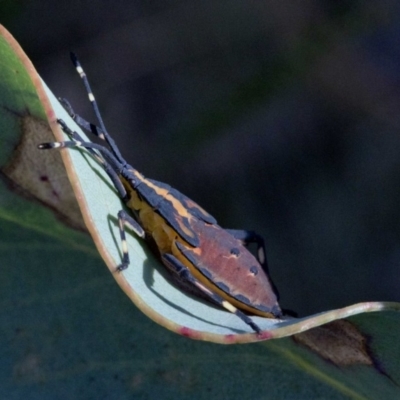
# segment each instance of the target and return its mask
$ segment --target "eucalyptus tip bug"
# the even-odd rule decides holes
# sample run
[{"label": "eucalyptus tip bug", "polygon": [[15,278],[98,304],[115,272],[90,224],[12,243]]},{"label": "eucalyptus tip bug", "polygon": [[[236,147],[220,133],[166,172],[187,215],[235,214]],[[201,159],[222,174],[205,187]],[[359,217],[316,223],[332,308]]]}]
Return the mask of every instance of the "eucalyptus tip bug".
[{"label": "eucalyptus tip bug", "polygon": [[[277,319],[283,315],[278,302],[277,291],[268,274],[264,240],[260,235],[252,231],[224,229],[218,225],[216,219],[192,200],[167,184],[147,178],[126,162],[105,126],[87,77],[76,55],[71,52],[71,59],[84,84],[89,100],[92,105],[98,122],[98,126],[87,121],[75,113],[72,107],[67,100],[61,99],[62,104],[72,118],[84,129],[104,141],[105,146],[83,140],[77,132],[71,130],[63,120],[59,119],[58,123],[71,140],[61,142],[43,143],[39,145],[39,149],[73,148],[85,148],[100,163],[111,180],[118,194],[125,204],[128,211],[122,210],[118,213],[119,228],[121,241],[122,260],[116,271],[122,271],[130,266],[130,261],[125,232],[126,225],[130,227],[136,235],[149,241],[157,250],[158,256],[180,286],[216,304],[237,316],[257,333],[262,331],[252,319],[251,315]],[[255,257],[246,247],[253,243],[257,244],[257,253]]]}]

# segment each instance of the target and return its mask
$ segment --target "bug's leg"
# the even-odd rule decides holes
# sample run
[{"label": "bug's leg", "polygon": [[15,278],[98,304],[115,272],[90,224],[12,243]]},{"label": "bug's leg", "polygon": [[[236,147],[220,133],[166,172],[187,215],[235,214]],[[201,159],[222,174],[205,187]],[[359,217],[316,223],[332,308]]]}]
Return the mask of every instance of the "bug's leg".
[{"label": "bug's leg", "polygon": [[211,291],[195,278],[187,267],[182,263],[172,254],[167,253],[160,256],[165,264],[182,279],[190,283],[195,286],[211,299],[218,304],[230,312],[234,314],[240,318],[244,322],[252,328],[256,333],[262,332],[258,325],[253,322],[252,319],[238,309],[230,303],[217,294],[216,294]]},{"label": "bug's leg", "polygon": [[[95,151],[93,147],[85,147],[91,154],[103,167],[106,172],[110,178],[121,199],[125,201],[127,197],[127,193],[124,187],[118,174],[118,172],[122,170],[122,166],[118,162],[111,157],[108,162],[104,158],[105,155],[107,158],[108,149],[103,148],[99,151],[103,151],[104,154],[101,156]],[[62,119],[57,120],[64,132],[72,138],[76,142],[85,143],[81,137],[76,131],[72,131]]]},{"label": "bug's leg", "polygon": [[[84,142],[78,133],[70,129],[63,120],[59,119],[58,122],[61,126],[64,132],[73,139],[73,141],[55,142],[50,142],[39,144],[37,148],[42,149],[67,148],[83,147],[87,149],[90,153],[102,166],[112,181],[114,186],[118,192],[119,196],[125,201],[127,194],[118,174],[122,171],[123,167],[108,149],[100,145],[90,142]],[[98,150],[101,154],[99,154],[94,150]]]},{"label": "bug's leg", "polygon": [[117,268],[118,271],[122,271],[128,268],[130,261],[125,232],[125,226],[131,228],[139,237],[144,238],[145,236],[145,232],[138,222],[123,210],[121,210],[118,214],[119,228],[121,240],[122,248],[122,262]]},{"label": "bug's leg", "polygon": [[268,266],[266,257],[265,244],[264,240],[262,236],[253,231],[241,230],[237,230],[227,229],[226,231],[228,232],[237,239],[241,241],[245,247],[251,243],[255,243],[257,246],[257,258],[264,270],[264,271],[268,273]]},{"label": "bug's leg", "polygon": [[[127,193],[119,177],[118,173],[121,169],[116,160],[110,159],[113,161],[108,162],[101,156],[92,149],[98,150],[102,152],[109,151],[105,148],[100,148],[103,147],[90,142],[70,141],[65,141],[63,142],[50,142],[39,144],[38,148],[42,150],[44,149],[67,148],[71,148],[82,147],[87,149],[92,155],[102,166],[110,178],[121,199],[125,200],[127,196]],[[116,170],[114,165],[114,161],[118,169]]]},{"label": "bug's leg", "polygon": [[[73,131],[66,125],[64,121],[59,119],[58,122],[61,126],[64,132],[74,140],[70,141],[41,143],[37,148],[41,149],[68,148],[82,147],[86,148],[93,157],[101,164],[113,183],[118,193],[122,200],[126,200],[127,197],[127,193],[120,179],[119,174],[124,167],[118,161],[108,149],[100,145],[90,142],[84,142],[83,140],[77,132]],[[125,270],[129,266],[130,262],[125,231],[125,226],[131,228],[138,236],[143,238],[145,236],[145,232],[138,222],[123,210],[118,213],[119,228],[123,254],[122,258],[122,262],[117,269],[119,271]]]},{"label": "bug's leg", "polygon": [[74,53],[70,53],[71,59],[79,75],[83,81],[89,100],[91,103],[95,114],[102,132],[98,131],[99,134],[98,137],[106,141],[110,148],[114,156],[120,163],[124,164],[125,162],[119,150],[114,141],[108,133],[106,129],[100,112],[96,101],[92,91],[87,77],[77,57]]},{"label": "bug's leg", "polygon": [[103,157],[108,159],[106,160],[109,161],[115,169],[117,173],[121,172],[124,167],[114,156],[108,149],[101,145],[92,142],[88,142],[76,140],[72,141],[50,142],[42,143],[38,145],[39,150],[40,149],[68,148],[74,148],[79,147],[84,148],[89,150],[93,157],[98,158],[100,154],[94,153],[89,149],[94,149],[99,151]]},{"label": "bug's leg", "polygon": [[94,124],[87,121],[79,115],[75,113],[71,105],[67,99],[63,98],[58,99],[71,118],[82,128],[87,131],[104,140],[104,136],[102,131],[99,127]]},{"label": "bug's leg", "polygon": [[278,299],[279,297],[279,293],[276,286],[269,275],[269,271],[267,261],[265,247],[265,242],[262,236],[257,233],[253,231],[241,230],[237,230],[227,229],[227,233],[228,232],[237,239],[241,241],[246,247],[251,243],[255,243],[257,246],[257,258],[261,265],[263,269],[267,274],[269,276],[270,282]]}]

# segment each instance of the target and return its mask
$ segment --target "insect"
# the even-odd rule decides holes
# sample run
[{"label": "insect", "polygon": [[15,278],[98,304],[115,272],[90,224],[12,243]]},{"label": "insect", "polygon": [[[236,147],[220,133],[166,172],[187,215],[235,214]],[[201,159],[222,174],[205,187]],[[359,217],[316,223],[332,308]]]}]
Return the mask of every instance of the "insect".
[{"label": "insect", "polygon": [[[264,242],[263,238],[254,232],[241,230],[227,230],[220,227],[214,217],[189,198],[167,184],[147,178],[125,161],[118,148],[106,129],[87,77],[77,57],[71,52],[71,59],[84,84],[99,126],[90,123],[75,113],[66,99],[61,100],[68,113],[80,126],[105,142],[105,146],[82,140],[77,132],[71,130],[61,119],[57,121],[71,140],[60,142],[43,143],[37,146],[41,149],[70,148],[85,148],[103,167],[129,211],[121,210],[118,215],[122,252],[122,261],[116,271],[122,271],[129,267],[130,263],[125,231],[126,227],[132,229],[136,235],[149,241],[151,245],[156,247],[159,257],[179,286],[213,302],[239,317],[257,333],[262,331],[249,315],[254,315],[270,318],[279,318],[282,314],[278,301],[277,291],[268,274]],[[252,243],[257,244],[257,256],[253,255],[246,246]]]}]

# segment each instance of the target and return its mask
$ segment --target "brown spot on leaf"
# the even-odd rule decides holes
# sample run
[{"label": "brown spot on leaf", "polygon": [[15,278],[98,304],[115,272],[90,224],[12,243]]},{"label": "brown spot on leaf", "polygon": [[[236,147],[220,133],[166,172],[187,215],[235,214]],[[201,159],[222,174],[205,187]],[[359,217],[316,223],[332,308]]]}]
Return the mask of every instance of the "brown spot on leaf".
[{"label": "brown spot on leaf", "polygon": [[1,170],[6,177],[11,189],[28,198],[34,198],[54,210],[61,219],[69,225],[80,230],[86,230],[79,207],[70,183],[59,151],[55,150],[38,150],[37,145],[43,142],[55,141],[54,136],[48,124],[44,121],[29,115],[20,117],[21,140],[15,149],[6,165]]},{"label": "brown spot on leaf", "polygon": [[338,366],[345,366],[361,364],[368,365],[375,364],[370,356],[366,338],[353,324],[346,320],[338,320],[293,336],[294,341],[299,344],[306,347],[323,358],[333,363]]}]

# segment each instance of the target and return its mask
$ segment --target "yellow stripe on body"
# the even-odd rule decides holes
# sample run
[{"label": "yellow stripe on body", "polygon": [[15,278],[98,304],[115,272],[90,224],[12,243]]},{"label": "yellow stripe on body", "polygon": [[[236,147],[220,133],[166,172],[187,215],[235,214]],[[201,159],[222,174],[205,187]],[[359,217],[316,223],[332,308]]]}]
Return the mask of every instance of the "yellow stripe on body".
[{"label": "yellow stripe on body", "polygon": [[185,218],[190,218],[191,216],[186,207],[177,199],[173,196],[165,189],[157,186],[151,182],[145,179],[144,178],[144,183],[150,187],[160,196],[170,202],[175,210],[176,210],[177,214]]},{"label": "yellow stripe on body", "polygon": [[[162,231],[165,231],[171,242],[179,235],[168,223],[159,213],[155,212],[151,205],[144,199],[142,199],[128,181],[121,176],[121,180],[130,197],[127,206],[138,212],[140,221],[145,231],[154,237],[156,235],[163,244],[161,248],[165,249],[165,244],[166,238],[162,236]],[[183,218],[188,219],[192,218],[191,214],[186,209],[184,205],[177,199],[169,193],[167,189],[160,187],[146,179],[143,175],[136,170],[132,169],[130,171],[135,178],[141,185],[145,185],[153,189],[158,196],[171,204],[176,215],[171,215],[171,218],[175,218],[174,222],[178,225],[182,232],[189,237],[194,237],[194,233],[184,223]],[[165,252],[171,252],[171,244],[168,248]],[[157,245],[158,243],[155,237]]]},{"label": "yellow stripe on body", "polygon": [[[127,203],[128,207],[138,212],[140,223],[145,231],[153,237],[161,254],[166,253],[172,253],[172,242],[178,238],[185,244],[187,244],[179,235],[165,220],[161,215],[154,211],[151,205],[147,203],[145,199],[140,198],[136,190],[121,176],[121,180],[130,197],[129,201]],[[158,187],[147,180],[137,170],[131,170],[132,173],[138,181],[154,189],[159,196],[172,202],[167,190]],[[191,236],[194,234],[177,219],[177,221],[184,232]],[[176,198],[175,205],[183,207],[183,206]]]}]

